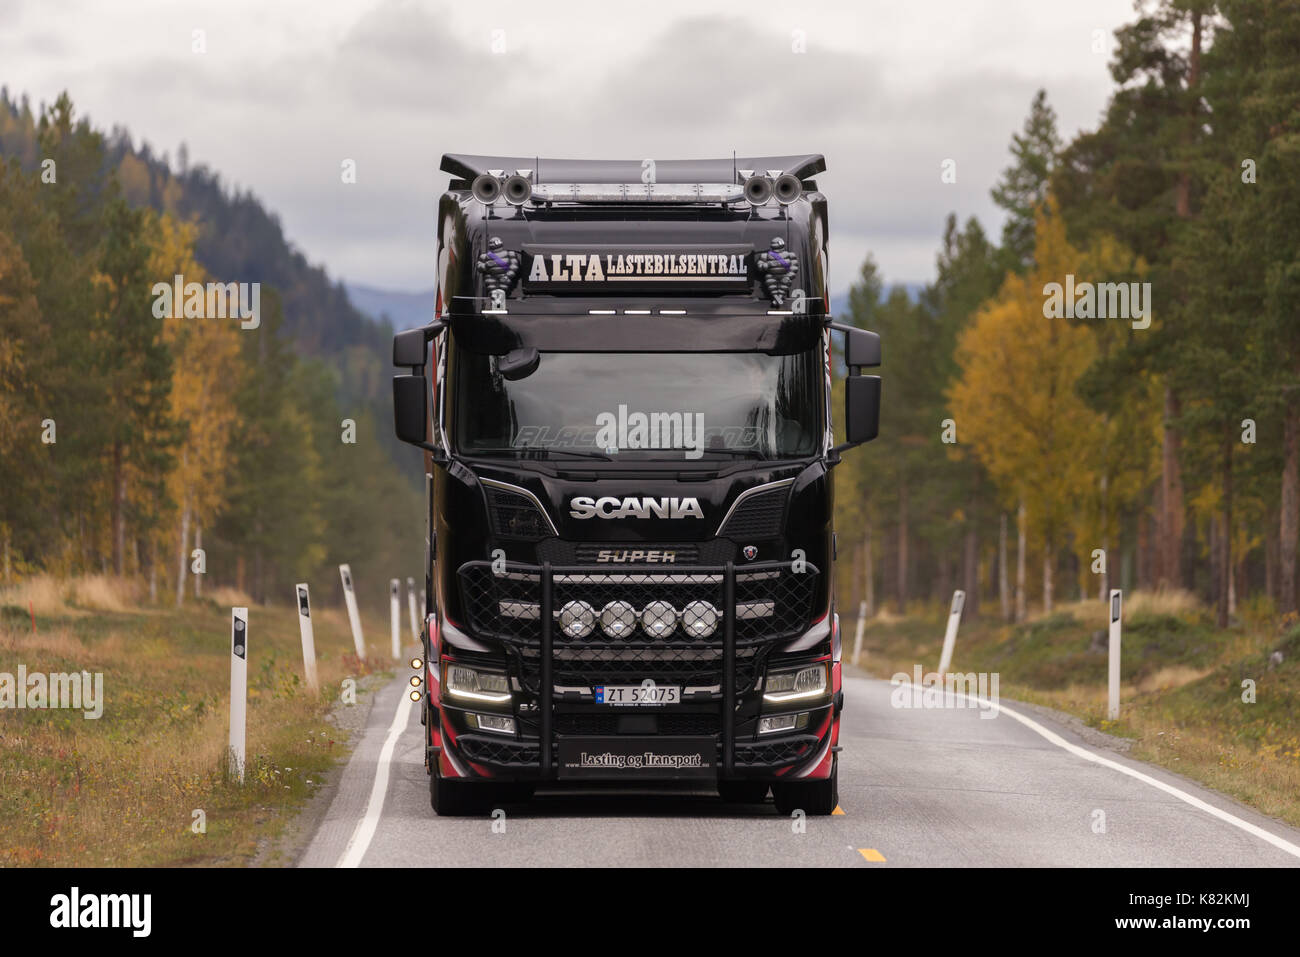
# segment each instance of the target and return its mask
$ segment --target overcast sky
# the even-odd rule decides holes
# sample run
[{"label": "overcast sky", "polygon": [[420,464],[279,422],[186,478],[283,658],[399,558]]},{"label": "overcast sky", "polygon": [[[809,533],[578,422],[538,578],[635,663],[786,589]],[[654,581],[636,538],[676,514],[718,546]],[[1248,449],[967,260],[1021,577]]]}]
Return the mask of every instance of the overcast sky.
[{"label": "overcast sky", "polygon": [[[190,156],[255,194],[280,217],[290,240],[338,279],[411,292],[432,287],[436,201],[448,178],[437,169],[442,152],[641,159],[822,152],[830,170],[817,180],[830,199],[832,287],[847,288],[866,252],[873,252],[888,282],[929,280],[945,215],[977,216],[995,236],[1002,220],[988,197],[1037,88],[1045,86],[1065,136],[1096,125],[1112,87],[1107,67],[1114,28],[1134,18],[1133,0],[835,0],[831,2],[761,2],[545,0],[445,3],[438,0],[118,0],[0,0],[0,82],[37,103],[68,89],[79,111],[103,129],[118,123],[173,158],[183,140]],[[343,159],[357,161],[357,184],[340,182]],[[957,183],[941,183],[941,163],[956,160]],[[193,53],[194,30],[203,30],[207,52]],[[493,52],[494,31],[504,31],[504,52]],[[1094,52],[1095,31],[1103,31],[1106,52]],[[801,30],[806,53],[792,51]]]}]

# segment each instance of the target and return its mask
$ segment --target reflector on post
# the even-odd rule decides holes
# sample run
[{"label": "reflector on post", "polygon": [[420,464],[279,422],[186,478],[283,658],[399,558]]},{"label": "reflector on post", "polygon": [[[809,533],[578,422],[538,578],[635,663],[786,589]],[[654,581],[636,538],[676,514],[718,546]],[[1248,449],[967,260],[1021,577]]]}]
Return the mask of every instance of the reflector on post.
[{"label": "reflector on post", "polygon": [[246,726],[247,684],[247,637],[248,609],[244,607],[233,607],[231,619],[231,674],[230,697],[229,750],[230,769],[242,785],[244,779]]},{"label": "reflector on post", "polygon": [[314,634],[310,611],[309,589],[307,583],[297,583],[296,591],[304,665],[304,672],[307,686],[314,694],[319,692],[316,657],[314,647]]},{"label": "reflector on post", "polygon": [[353,635],[355,648],[358,659],[364,661],[366,657],[365,646],[353,584],[352,576],[349,565],[342,563],[339,567],[350,624]]}]

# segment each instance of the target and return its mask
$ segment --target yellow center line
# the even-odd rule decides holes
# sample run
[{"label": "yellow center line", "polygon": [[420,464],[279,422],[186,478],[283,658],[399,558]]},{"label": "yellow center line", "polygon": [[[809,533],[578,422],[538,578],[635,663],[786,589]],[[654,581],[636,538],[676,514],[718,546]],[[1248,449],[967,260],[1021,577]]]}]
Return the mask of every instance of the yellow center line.
[{"label": "yellow center line", "polygon": [[858,851],[868,862],[877,863],[881,863],[886,862],[886,858],[877,850],[873,848],[862,848]]}]

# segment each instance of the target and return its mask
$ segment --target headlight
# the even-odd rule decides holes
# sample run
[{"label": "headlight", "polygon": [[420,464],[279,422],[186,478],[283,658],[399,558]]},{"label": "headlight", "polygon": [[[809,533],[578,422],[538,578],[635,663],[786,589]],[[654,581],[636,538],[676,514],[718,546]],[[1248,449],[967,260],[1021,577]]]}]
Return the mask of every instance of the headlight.
[{"label": "headlight", "polygon": [[561,609],[559,617],[560,630],[567,636],[573,638],[584,638],[592,632],[596,623],[596,614],[592,606],[584,601],[569,601]]},{"label": "headlight", "polygon": [[764,700],[771,702],[784,702],[819,697],[827,694],[828,684],[827,668],[823,662],[812,666],[767,673],[764,688]]},{"label": "headlight", "polygon": [[454,696],[485,702],[508,702],[511,698],[506,675],[498,673],[482,672],[462,665],[448,664],[446,671],[445,689]]}]

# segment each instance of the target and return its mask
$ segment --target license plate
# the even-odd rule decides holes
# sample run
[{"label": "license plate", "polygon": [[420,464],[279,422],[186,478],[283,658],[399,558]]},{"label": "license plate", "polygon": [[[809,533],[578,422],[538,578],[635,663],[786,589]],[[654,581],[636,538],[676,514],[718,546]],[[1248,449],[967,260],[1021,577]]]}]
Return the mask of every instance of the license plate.
[{"label": "license plate", "polygon": [[619,706],[668,705],[681,703],[681,687],[677,686],[643,684],[641,685],[609,685],[597,686],[593,689],[594,693],[595,703]]},{"label": "license plate", "polygon": [[610,780],[639,779],[687,779],[716,777],[716,738],[709,736],[671,737],[621,736],[581,737],[559,736],[557,751],[557,775],[560,779],[595,778]]}]

